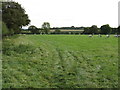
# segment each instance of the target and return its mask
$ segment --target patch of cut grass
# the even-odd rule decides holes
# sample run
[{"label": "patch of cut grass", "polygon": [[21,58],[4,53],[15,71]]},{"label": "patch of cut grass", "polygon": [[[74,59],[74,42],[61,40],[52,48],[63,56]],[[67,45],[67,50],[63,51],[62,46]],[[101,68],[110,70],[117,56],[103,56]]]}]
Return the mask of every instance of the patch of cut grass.
[{"label": "patch of cut grass", "polygon": [[118,86],[118,38],[116,38],[112,36],[110,38],[106,38],[105,36],[99,38],[99,37],[95,36],[91,38],[85,35],[20,35],[19,37],[9,38],[4,40],[3,43],[3,88],[11,88],[9,87],[16,88],[117,88]]}]

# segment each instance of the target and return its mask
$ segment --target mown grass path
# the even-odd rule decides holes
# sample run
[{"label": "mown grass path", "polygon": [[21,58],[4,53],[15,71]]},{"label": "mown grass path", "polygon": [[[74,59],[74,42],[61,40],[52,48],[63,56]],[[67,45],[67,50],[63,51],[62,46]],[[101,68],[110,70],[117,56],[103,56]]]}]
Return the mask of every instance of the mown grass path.
[{"label": "mown grass path", "polygon": [[19,35],[21,36],[15,38],[15,36],[11,38],[7,39],[3,41],[3,88],[9,88],[11,87],[16,88],[20,88],[20,87],[24,88],[28,87],[35,88],[89,88],[114,88],[118,86],[118,38],[116,38],[112,36],[109,38],[104,37],[106,36],[100,37],[95,36],[91,38],[85,35],[31,35]]}]

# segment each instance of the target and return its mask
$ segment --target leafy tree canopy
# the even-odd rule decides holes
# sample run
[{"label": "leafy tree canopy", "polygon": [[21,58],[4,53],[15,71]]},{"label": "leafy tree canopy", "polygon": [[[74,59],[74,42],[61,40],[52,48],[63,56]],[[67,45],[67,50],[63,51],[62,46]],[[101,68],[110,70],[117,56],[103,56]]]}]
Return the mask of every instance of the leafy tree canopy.
[{"label": "leafy tree canopy", "polygon": [[111,32],[111,26],[110,28],[109,24],[108,24],[101,26],[100,30],[101,28],[101,33],[104,34],[110,34]]},{"label": "leafy tree canopy", "polygon": [[98,33],[98,27],[96,25],[92,25],[89,29],[90,29],[90,32],[91,34]]},{"label": "leafy tree canopy", "polygon": [[33,25],[32,25],[28,27],[28,31],[29,30],[33,33],[39,33],[39,31],[37,27]]},{"label": "leafy tree canopy", "polygon": [[118,26],[117,33],[120,34],[120,26]]},{"label": "leafy tree canopy", "polygon": [[29,24],[30,22],[29,18],[28,20],[28,15],[26,14],[25,13],[24,7],[23,9],[20,4],[16,2],[12,1],[8,1],[10,2],[2,2],[2,19],[6,24],[9,29],[9,30],[13,29],[15,33],[18,33],[22,27],[23,26],[25,26]]},{"label": "leafy tree canopy", "polygon": [[42,28],[47,35],[50,30],[50,23],[49,22],[45,22],[42,24]]}]

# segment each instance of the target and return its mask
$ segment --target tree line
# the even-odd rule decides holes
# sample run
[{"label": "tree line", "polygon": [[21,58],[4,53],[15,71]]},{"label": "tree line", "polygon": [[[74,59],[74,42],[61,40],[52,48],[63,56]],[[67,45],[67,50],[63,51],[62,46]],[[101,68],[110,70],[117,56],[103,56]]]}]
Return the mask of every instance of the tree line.
[{"label": "tree line", "polygon": [[[1,2],[2,4],[2,11],[0,11],[1,14],[2,12],[2,20],[0,20],[0,22],[2,25],[2,36],[6,36],[11,35],[18,34],[23,32],[22,27],[25,26],[29,25],[30,21],[29,16],[28,18],[28,14],[25,13],[25,9],[17,2],[13,1],[8,1],[10,2]],[[42,24],[42,28],[37,28],[37,27],[33,25],[29,26],[28,30],[26,30],[26,32],[29,31],[31,32],[31,34],[43,33],[48,34],[51,32],[49,31],[53,29],[54,30],[54,34],[59,33],[59,34],[63,32],[59,31],[62,29],[71,30],[69,29],[73,30],[72,29],[76,30],[80,29],[84,29],[84,31],[80,34],[120,34],[120,25],[118,28],[114,28],[110,27],[110,25],[109,24],[103,25],[99,28],[98,29],[97,25],[93,25],[90,27],[73,27],[75,26],[67,27],[58,27],[52,28],[51,29],[50,24],[49,22],[45,22]],[[77,33],[79,33],[78,31]]]},{"label": "tree line", "polygon": [[111,25],[108,24],[104,24],[106,25],[102,25],[99,29],[97,26],[98,25],[93,25],[90,27],[86,27],[84,28],[84,32],[82,33],[87,34],[119,34],[120,32],[120,26],[117,28],[113,28],[109,26]]},{"label": "tree line", "polygon": [[[60,31],[62,30],[66,30],[66,33],[64,34],[70,34],[70,33],[71,32],[71,34],[116,34],[120,34],[120,26],[117,28],[113,28],[109,26],[111,25],[107,24],[103,25],[99,28],[98,29],[97,25],[93,25],[90,27],[73,27],[75,26],[67,27],[60,27],[50,28],[50,23],[46,22],[44,22],[42,26],[42,28],[37,28],[37,27],[33,25],[28,28],[28,31],[31,31],[31,33],[36,34],[34,33],[38,34],[42,33],[49,34],[50,32],[50,30],[54,30],[54,32],[52,33],[57,34],[62,34],[64,33]],[[82,32],[80,32],[80,30],[85,30]],[[76,33],[75,30],[79,30],[79,32],[77,31]],[[70,30],[74,30],[72,31],[68,31]]]}]

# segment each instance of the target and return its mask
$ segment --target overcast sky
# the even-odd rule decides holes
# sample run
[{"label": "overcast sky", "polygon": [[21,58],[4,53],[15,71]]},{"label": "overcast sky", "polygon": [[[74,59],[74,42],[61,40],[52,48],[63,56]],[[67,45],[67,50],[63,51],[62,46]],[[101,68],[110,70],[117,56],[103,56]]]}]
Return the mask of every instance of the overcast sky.
[{"label": "overcast sky", "polygon": [[75,26],[77,27],[82,26],[87,26],[96,25],[99,27],[104,24],[108,24],[113,27],[117,27],[118,25],[118,1],[120,0],[13,0],[19,2],[26,11],[27,15],[28,14],[31,21],[30,25],[34,25],[38,27],[41,27],[42,23],[45,22],[49,22],[51,25],[51,27]]}]

